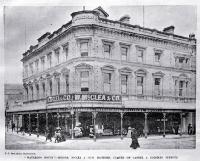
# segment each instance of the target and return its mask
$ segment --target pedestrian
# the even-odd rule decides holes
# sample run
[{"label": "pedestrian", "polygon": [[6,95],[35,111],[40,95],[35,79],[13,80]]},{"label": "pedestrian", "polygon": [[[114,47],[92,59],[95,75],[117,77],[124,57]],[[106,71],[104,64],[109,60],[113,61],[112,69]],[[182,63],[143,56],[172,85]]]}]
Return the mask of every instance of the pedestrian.
[{"label": "pedestrian", "polygon": [[134,128],[132,128],[131,135],[132,142],[130,146],[131,148],[136,149],[141,146],[139,144],[138,141],[138,137],[137,130]]},{"label": "pedestrian", "polygon": [[179,125],[175,125],[175,134],[178,135],[179,131]]},{"label": "pedestrian", "polygon": [[13,131],[14,129],[15,131],[15,123],[12,123],[12,133]]},{"label": "pedestrian", "polygon": [[130,126],[128,127],[127,138],[131,138],[131,136],[132,128]]},{"label": "pedestrian", "polygon": [[49,138],[50,141],[52,141],[52,136],[50,131],[48,127],[46,130],[46,142]]},{"label": "pedestrian", "polygon": [[189,135],[192,135],[193,133],[193,128],[191,124],[190,123],[189,131]]},{"label": "pedestrian", "polygon": [[61,128],[59,127],[57,127],[55,131],[55,144],[57,142],[58,144],[61,140]]},{"label": "pedestrian", "polygon": [[188,135],[190,135],[190,130],[191,124],[188,124]]}]

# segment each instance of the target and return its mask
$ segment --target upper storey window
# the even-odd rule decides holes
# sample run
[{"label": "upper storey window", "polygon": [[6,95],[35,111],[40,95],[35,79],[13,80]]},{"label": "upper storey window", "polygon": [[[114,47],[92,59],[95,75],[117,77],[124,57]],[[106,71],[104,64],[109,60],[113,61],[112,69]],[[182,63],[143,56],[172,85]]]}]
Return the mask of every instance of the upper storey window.
[{"label": "upper storey window", "polygon": [[68,57],[69,49],[68,43],[64,45],[63,46],[63,50],[65,54],[65,59],[67,62]]},{"label": "upper storey window", "polygon": [[104,57],[106,58],[110,58],[111,56],[111,45],[109,44],[104,44]]},{"label": "upper storey window", "polygon": [[75,65],[75,69],[78,74],[78,75],[80,86],[79,85],[81,92],[86,92],[90,90],[89,87],[90,78],[92,77],[92,73],[93,67],[91,65],[83,63],[80,64],[76,66]]},{"label": "upper storey window", "polygon": [[41,59],[41,68],[43,72],[45,68],[45,58],[44,55]]},{"label": "upper storey window", "polygon": [[106,65],[101,68],[102,69],[103,83],[103,91],[106,92],[111,92],[113,90],[112,87],[113,82],[114,78],[114,72],[115,68],[113,66],[109,65]]},{"label": "upper storey window", "polygon": [[52,66],[52,53],[50,53],[47,55],[48,67],[51,68]]},{"label": "upper storey window", "polygon": [[160,63],[161,57],[163,51],[161,50],[154,49],[154,59],[155,63]]},{"label": "upper storey window", "polygon": [[178,54],[176,53],[174,54],[175,58],[175,67],[182,68],[188,68],[190,65],[190,56],[188,55]]},{"label": "upper storey window", "polygon": [[128,52],[128,48],[126,47],[121,47],[121,58],[123,61],[127,61]]},{"label": "upper storey window", "polygon": [[136,46],[137,60],[137,61],[141,63],[144,62],[145,50],[145,48],[144,47]]},{"label": "upper storey window", "polygon": [[130,45],[120,43],[121,59],[123,61],[127,61],[128,59],[128,57]]},{"label": "upper storey window", "polygon": [[128,80],[128,75],[122,74],[121,77],[121,88],[122,94],[127,94]]},{"label": "upper storey window", "polygon": [[145,80],[147,72],[147,71],[143,69],[139,69],[135,72],[136,78],[136,91],[137,95],[144,95],[145,93]]},{"label": "upper storey window", "polygon": [[89,71],[83,71],[80,73],[81,83],[81,91],[89,91]]},{"label": "upper storey window", "polygon": [[162,92],[163,94],[162,90],[163,91],[162,85],[164,74],[164,72],[163,74],[160,70],[159,72],[153,73],[152,75],[154,79],[154,96],[162,96]]},{"label": "upper storey window", "polygon": [[30,69],[30,73],[33,74],[34,70],[33,67],[33,63],[30,63],[29,65]]},{"label": "upper storey window", "polygon": [[39,70],[39,61],[38,58],[35,62],[35,67],[37,73]]},{"label": "upper storey window", "polygon": [[28,75],[28,65],[25,65],[25,74],[24,72],[26,78]]},{"label": "upper storey window", "polygon": [[88,40],[83,40],[85,41],[81,40],[80,45],[80,49],[81,57],[83,57],[88,56]]},{"label": "upper storey window", "polygon": [[103,50],[104,54],[103,52],[104,58],[109,59],[111,59],[112,54],[112,50],[113,44],[115,42],[104,41],[103,39]]},{"label": "upper storey window", "polygon": [[55,65],[58,65],[60,62],[60,48],[59,48],[55,50]]},{"label": "upper storey window", "polygon": [[111,73],[103,73],[104,87],[104,92],[110,92],[111,90]]}]

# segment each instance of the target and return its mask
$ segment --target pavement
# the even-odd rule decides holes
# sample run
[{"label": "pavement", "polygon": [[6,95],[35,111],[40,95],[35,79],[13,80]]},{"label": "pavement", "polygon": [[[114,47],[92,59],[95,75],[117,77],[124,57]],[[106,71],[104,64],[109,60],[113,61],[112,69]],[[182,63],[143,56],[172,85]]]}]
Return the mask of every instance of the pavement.
[{"label": "pavement", "polygon": [[[48,141],[46,141],[46,137],[42,136],[37,137],[37,136],[33,134],[30,136],[26,132],[25,134],[13,132],[9,130],[10,131],[6,131],[6,138],[5,147],[6,149],[19,150],[25,149],[28,150],[51,150],[49,149],[56,150],[60,149],[71,150],[108,150],[106,149],[115,150],[131,150],[130,146],[131,142],[131,138],[124,137],[122,141],[119,136],[114,136],[98,138],[97,139],[95,143],[93,139],[86,137],[82,138],[68,139],[65,142],[55,143],[53,138],[52,142]],[[160,135],[161,136],[156,135],[158,136],[150,136],[147,138],[142,137],[138,139],[140,146],[141,147],[137,149],[194,149],[196,144],[196,136],[194,135],[168,135],[164,138]]]}]

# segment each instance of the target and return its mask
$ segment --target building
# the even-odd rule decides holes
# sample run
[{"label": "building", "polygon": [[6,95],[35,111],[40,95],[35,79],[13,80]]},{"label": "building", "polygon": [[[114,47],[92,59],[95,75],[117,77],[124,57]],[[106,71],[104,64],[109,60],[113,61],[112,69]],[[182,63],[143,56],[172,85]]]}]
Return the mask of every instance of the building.
[{"label": "building", "polygon": [[[9,110],[13,111],[12,110],[18,107],[21,107],[23,102],[23,85],[17,84],[5,84],[4,87],[4,98],[5,112],[9,111]],[[8,118],[8,120],[7,122],[6,120],[6,124],[11,125],[11,120],[12,120],[17,124],[16,119],[16,118],[11,119],[12,118]],[[10,120],[10,122],[8,122],[9,120]]]},{"label": "building", "polygon": [[177,127],[180,128],[180,134],[187,133],[187,125],[192,124],[195,128],[195,119],[196,109],[195,105],[196,97],[195,93],[196,85],[196,43],[195,34],[190,34],[188,38],[174,34],[175,26],[169,26],[160,31],[129,24],[130,18],[127,14],[116,21],[108,19],[109,14],[100,7],[93,10],[85,10],[72,13],[72,20],[65,24],[56,31],[52,33],[47,32],[38,39],[38,44],[29,48],[23,55],[23,71],[24,101],[22,106],[8,111],[10,115],[22,116],[22,126],[31,133],[45,133],[46,128],[62,127],[70,135],[75,126],[82,126],[87,136],[88,126],[92,125],[96,126],[94,140],[97,134],[122,134],[130,126],[135,128],[146,136],[152,134],[158,134],[175,133]]}]

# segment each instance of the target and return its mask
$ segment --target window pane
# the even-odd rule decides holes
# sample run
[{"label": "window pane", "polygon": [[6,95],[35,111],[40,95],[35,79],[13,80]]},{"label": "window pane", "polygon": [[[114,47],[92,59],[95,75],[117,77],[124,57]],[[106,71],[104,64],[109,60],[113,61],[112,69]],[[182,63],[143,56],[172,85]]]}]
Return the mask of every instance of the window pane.
[{"label": "window pane", "polygon": [[127,84],[127,80],[128,76],[126,75],[121,75],[121,84],[126,85]]},{"label": "window pane", "polygon": [[107,44],[104,44],[104,54],[105,58],[110,58],[111,50],[111,46]]},{"label": "window pane", "polygon": [[89,87],[89,85],[88,81],[84,81],[86,82],[81,82],[81,88],[84,87]]},{"label": "window pane", "polygon": [[179,59],[179,63],[183,63],[184,59],[185,58],[181,57]]},{"label": "window pane", "polygon": [[82,42],[80,45],[81,52],[87,52],[88,50],[88,43],[86,42]]},{"label": "window pane", "polygon": [[85,71],[81,72],[81,78],[88,78],[89,76],[89,71]]},{"label": "window pane", "polygon": [[110,53],[111,49],[110,51],[111,47],[109,44],[104,44],[104,52],[106,52]]},{"label": "window pane", "polygon": [[122,56],[121,54],[122,60],[126,60],[125,61],[127,60],[127,56],[128,48],[124,47],[121,47],[121,52]]},{"label": "window pane", "polygon": [[138,61],[141,62],[143,61],[143,50],[138,50],[137,53],[138,57]]},{"label": "window pane", "polygon": [[139,76],[137,76],[137,86],[143,86],[143,77]]},{"label": "window pane", "polygon": [[137,94],[143,94],[143,86],[137,86]]},{"label": "window pane", "polygon": [[183,83],[185,82],[181,81],[179,83],[179,88],[183,88]]},{"label": "window pane", "polygon": [[104,73],[104,83],[110,83],[111,81],[111,73]]},{"label": "window pane", "polygon": [[155,85],[160,85],[160,78],[155,78]]},{"label": "window pane", "polygon": [[158,62],[160,61],[160,53],[155,53],[155,61]]},{"label": "window pane", "polygon": [[83,57],[88,56],[88,52],[81,52],[81,57]]},{"label": "window pane", "polygon": [[127,93],[127,85],[122,85],[122,93]]},{"label": "window pane", "polygon": [[110,92],[110,84],[106,83],[104,83],[104,92]]}]

